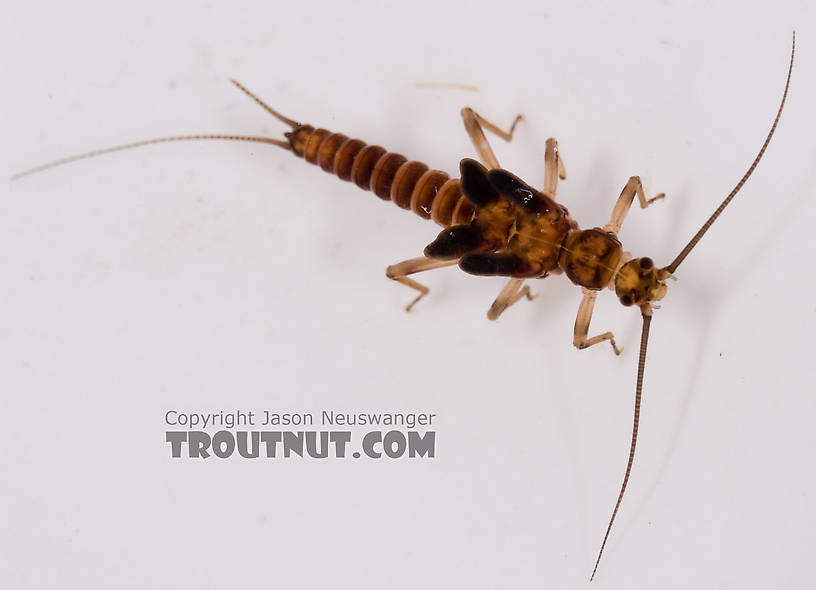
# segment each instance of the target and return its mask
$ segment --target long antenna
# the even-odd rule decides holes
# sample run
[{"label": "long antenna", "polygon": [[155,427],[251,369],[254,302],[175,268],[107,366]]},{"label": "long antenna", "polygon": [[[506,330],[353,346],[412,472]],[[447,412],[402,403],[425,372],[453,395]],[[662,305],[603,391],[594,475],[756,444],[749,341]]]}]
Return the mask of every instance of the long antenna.
[{"label": "long antenna", "polygon": [[790,82],[795,52],[795,31],[793,37],[789,69],[782,99],[777,113],[770,130],[758,154],[744,175],[731,192],[703,225],[690,241],[677,256],[672,263],[665,268],[668,273],[673,274],[677,268],[696,245],[741,188],[753,172],[763,155],[775,131],[784,106]]},{"label": "long antenna", "polygon": [[643,320],[635,398],[633,428],[630,450],[623,482],[614,509],[604,536],[590,580],[592,581],[596,573],[606,544],[626,489],[632,468],[635,454],[639,426],[642,394],[642,389],[649,332],[652,315],[651,309],[647,303],[642,309],[642,316]]},{"label": "long antenna", "polygon": [[[110,153],[153,144],[177,141],[204,140],[218,140],[245,141],[271,144],[288,150],[292,148],[288,141],[266,137],[223,134],[194,134],[190,135],[169,136],[137,141],[78,154],[43,164],[14,174],[10,180],[14,180],[52,168],[77,161]],[[282,115],[267,105],[237,81],[232,79],[231,82],[273,116],[293,129],[297,129],[301,124]]]}]

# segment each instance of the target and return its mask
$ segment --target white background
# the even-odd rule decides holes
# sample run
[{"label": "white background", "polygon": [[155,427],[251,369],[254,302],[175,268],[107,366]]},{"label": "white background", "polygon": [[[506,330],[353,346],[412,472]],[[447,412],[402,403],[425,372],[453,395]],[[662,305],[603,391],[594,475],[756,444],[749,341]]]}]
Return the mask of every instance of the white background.
[{"label": "white background", "polygon": [[[622,475],[629,441],[640,318],[604,292],[591,331],[613,330],[626,351],[616,359],[605,345],[579,353],[570,344],[580,291],[561,276],[532,284],[538,299],[520,303],[494,324],[483,315],[504,282],[443,269],[419,278],[433,289],[411,315],[402,310],[413,294],[383,276],[387,264],[418,255],[440,228],[270,146],[206,142],[158,146],[89,160],[0,186],[0,585],[6,588],[196,587],[480,588],[585,587]],[[810,3],[658,3],[504,2],[483,7],[473,3],[118,3],[77,1],[69,3],[17,3],[4,9],[2,40],[2,171],[6,174],[71,153],[152,136],[200,131],[279,135],[283,128],[227,82],[234,76],[286,115],[377,143],[453,173],[461,157],[474,155],[458,115],[467,104],[504,127],[518,111],[527,116],[511,145],[492,139],[501,163],[534,184],[542,184],[544,138],[558,137],[569,176],[557,195],[583,227],[603,224],[628,176],[636,174],[669,198],[646,211],[632,209],[620,234],[626,249],[667,264],[742,175],[762,143],[782,93],[793,28],[799,41],[789,103],[768,153],[738,198],[684,264],[653,321],[638,454],[628,493],[595,582],[595,588],[802,588],[810,584],[814,534],[814,281],[816,32]],[[163,436],[165,410],[211,411],[239,409],[287,411],[424,411],[438,413],[438,457],[432,461],[172,460]],[[479,91],[416,88],[418,81],[477,84]]]}]

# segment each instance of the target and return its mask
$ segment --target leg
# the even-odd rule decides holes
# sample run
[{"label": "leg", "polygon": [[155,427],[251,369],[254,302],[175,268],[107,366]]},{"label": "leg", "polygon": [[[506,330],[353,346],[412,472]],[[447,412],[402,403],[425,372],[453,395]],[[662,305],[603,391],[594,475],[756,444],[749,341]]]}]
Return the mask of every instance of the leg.
[{"label": "leg", "polygon": [[[490,168],[499,168],[499,164],[484,134],[485,128],[506,141],[511,141],[516,125],[524,117],[518,114],[507,133],[494,124],[488,121],[467,106],[461,112],[467,132],[482,161]],[[566,178],[566,171],[558,149],[557,141],[552,137],[546,140],[545,163],[545,182],[544,191],[549,197],[554,198],[557,180]]]},{"label": "leg", "polygon": [[386,272],[387,277],[417,290],[420,294],[406,307],[406,311],[410,312],[413,306],[423,297],[429,292],[429,288],[407,277],[407,275],[442,267],[453,265],[458,263],[458,259],[450,260],[434,260],[423,256],[407,260],[387,267]]},{"label": "leg", "polygon": [[626,215],[631,206],[636,194],[641,207],[644,209],[657,200],[665,198],[665,193],[660,193],[652,198],[647,200],[644,193],[640,177],[636,176],[632,176],[627,183],[617,201],[612,213],[609,223],[603,229],[617,235]]},{"label": "leg", "polygon": [[496,320],[509,307],[518,301],[523,297],[527,297],[528,300],[532,300],[535,296],[531,294],[529,286],[522,287],[524,279],[511,278],[493,303],[487,314],[488,320]]},{"label": "leg", "polygon": [[587,339],[588,332],[597,292],[582,288],[584,296],[579,307],[574,329],[574,338],[573,345],[582,350],[600,342],[609,341],[616,355],[620,354],[622,350],[617,347],[612,332],[606,332]]},{"label": "leg", "polygon": [[564,180],[566,177],[566,173],[564,165],[560,155],[557,140],[553,138],[546,139],[545,162],[545,180],[543,192],[554,199],[558,179]]},{"label": "leg", "polygon": [[484,129],[488,130],[500,137],[506,141],[511,141],[516,124],[524,117],[517,115],[509,131],[505,132],[495,125],[482,117],[470,108],[467,107],[462,109],[461,113],[466,130],[481,160],[491,169],[499,168],[498,162],[485,136]]}]

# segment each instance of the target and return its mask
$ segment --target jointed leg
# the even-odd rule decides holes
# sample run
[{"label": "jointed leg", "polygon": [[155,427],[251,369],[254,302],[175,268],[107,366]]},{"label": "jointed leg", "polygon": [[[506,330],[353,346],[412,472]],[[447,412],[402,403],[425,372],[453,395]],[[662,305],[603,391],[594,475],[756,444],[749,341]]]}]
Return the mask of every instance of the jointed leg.
[{"label": "jointed leg", "polygon": [[564,180],[566,177],[566,173],[564,165],[560,155],[557,140],[553,138],[546,139],[545,162],[545,180],[543,192],[554,199],[558,179]]},{"label": "jointed leg", "polygon": [[574,339],[573,344],[579,349],[584,349],[603,341],[609,341],[616,355],[620,354],[622,349],[617,348],[612,332],[606,332],[590,338],[587,337],[597,292],[582,287],[584,296],[579,307],[574,329]]},{"label": "jointed leg", "polygon": [[493,169],[500,167],[498,162],[485,136],[484,129],[488,130],[500,137],[506,141],[512,140],[514,130],[517,124],[523,117],[518,114],[507,133],[494,124],[488,121],[467,106],[460,111],[463,119],[466,130],[480,158],[487,167]]},{"label": "jointed leg", "polygon": [[420,293],[410,304],[406,306],[406,311],[410,312],[413,306],[423,297],[429,292],[429,288],[406,276],[416,273],[437,268],[453,265],[458,263],[458,259],[450,260],[435,260],[423,256],[407,260],[387,267],[386,272],[387,277],[418,291]]},{"label": "jointed leg", "polygon": [[493,303],[487,314],[488,319],[495,320],[509,307],[518,301],[523,297],[527,297],[528,300],[532,300],[535,296],[531,294],[529,286],[523,286],[524,279],[511,278]]},{"label": "jointed leg", "polygon": [[[507,133],[468,107],[461,110],[461,114],[468,134],[482,161],[491,169],[500,167],[498,161],[487,140],[484,132],[485,128],[506,141],[511,141],[516,125],[524,117],[518,114]],[[545,183],[543,192],[554,199],[558,179],[564,180],[566,176],[566,171],[558,149],[558,143],[553,137],[546,140],[545,163]]]},{"label": "jointed leg", "polygon": [[617,234],[631,206],[635,196],[637,196],[641,207],[644,209],[657,200],[665,198],[665,193],[660,193],[652,198],[647,200],[645,196],[640,177],[638,176],[632,176],[627,183],[617,201],[612,213],[609,223],[603,229],[612,233]]}]

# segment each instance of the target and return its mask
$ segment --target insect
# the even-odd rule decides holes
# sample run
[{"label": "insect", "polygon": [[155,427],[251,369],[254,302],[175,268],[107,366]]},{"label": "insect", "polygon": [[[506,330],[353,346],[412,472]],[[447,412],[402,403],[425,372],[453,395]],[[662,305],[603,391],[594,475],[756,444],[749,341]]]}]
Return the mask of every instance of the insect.
[{"label": "insect", "polygon": [[573,342],[580,350],[607,341],[616,355],[621,353],[611,331],[589,336],[590,321],[598,293],[605,288],[613,289],[622,305],[639,308],[642,320],[631,442],[624,477],[591,574],[594,579],[627,487],[636,451],[647,346],[653,313],[665,296],[674,273],[746,182],[763,155],[777,127],[789,89],[795,51],[795,36],[781,103],[760,151],[740,181],[670,264],[660,268],[649,257],[634,257],[625,251],[617,236],[635,197],[643,209],[665,196],[661,195],[647,199],[639,178],[633,175],[625,185],[606,226],[581,230],[566,208],[554,199],[558,181],[567,177],[557,142],[550,138],[545,145],[545,184],[539,191],[500,166],[488,142],[485,130],[510,141],[519,117],[506,132],[468,108],[462,111],[466,129],[481,160],[462,159],[459,180],[398,154],[347,136],[294,121],[271,108],[236,81],[235,85],[290,129],[284,139],[233,135],[191,135],[156,138],[77,155],[22,172],[16,178],[79,159],[160,142],[206,139],[218,139],[261,142],[278,146],[335,175],[444,227],[436,239],[425,248],[423,255],[389,266],[386,275],[418,293],[406,308],[410,311],[429,290],[410,276],[435,268],[456,265],[471,275],[508,277],[507,283],[493,303],[487,315],[493,320],[522,298],[533,298],[525,281],[563,274],[582,289],[583,295],[575,323]]}]

